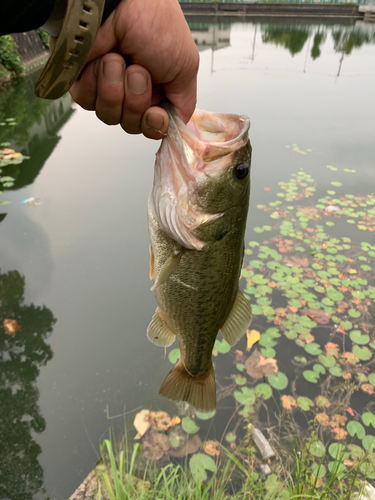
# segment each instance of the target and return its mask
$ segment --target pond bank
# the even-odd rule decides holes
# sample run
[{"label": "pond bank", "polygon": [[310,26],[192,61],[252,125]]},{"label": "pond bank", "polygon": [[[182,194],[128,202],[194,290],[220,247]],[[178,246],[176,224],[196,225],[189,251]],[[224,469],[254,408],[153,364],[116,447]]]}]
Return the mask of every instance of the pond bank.
[{"label": "pond bank", "polygon": [[290,4],[268,3],[225,3],[203,2],[196,3],[186,2],[180,2],[181,7],[185,15],[200,14],[204,15],[233,16],[259,16],[270,15],[274,16],[323,17],[352,17],[359,18],[364,17],[364,13],[359,11],[359,6],[354,4]]}]

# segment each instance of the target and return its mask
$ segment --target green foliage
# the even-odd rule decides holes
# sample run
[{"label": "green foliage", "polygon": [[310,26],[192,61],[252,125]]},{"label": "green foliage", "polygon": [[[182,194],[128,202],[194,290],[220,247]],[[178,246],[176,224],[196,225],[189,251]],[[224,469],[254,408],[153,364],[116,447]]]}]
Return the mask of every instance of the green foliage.
[{"label": "green foliage", "polygon": [[18,75],[22,73],[23,69],[19,55],[18,55],[15,43],[11,35],[5,35],[0,37],[0,63],[7,69],[11,72]]},{"label": "green foliage", "polygon": [[50,49],[49,38],[48,34],[44,31],[42,29],[38,28],[36,31],[41,39],[42,42],[45,48],[48,50]]}]

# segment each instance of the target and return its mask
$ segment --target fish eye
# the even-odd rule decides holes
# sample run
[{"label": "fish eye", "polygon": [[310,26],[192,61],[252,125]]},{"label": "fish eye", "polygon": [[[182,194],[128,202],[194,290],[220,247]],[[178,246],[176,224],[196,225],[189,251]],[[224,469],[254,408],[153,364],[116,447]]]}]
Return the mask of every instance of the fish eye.
[{"label": "fish eye", "polygon": [[247,177],[247,176],[249,172],[249,167],[247,163],[239,163],[234,169],[234,174],[237,179],[242,180]]}]

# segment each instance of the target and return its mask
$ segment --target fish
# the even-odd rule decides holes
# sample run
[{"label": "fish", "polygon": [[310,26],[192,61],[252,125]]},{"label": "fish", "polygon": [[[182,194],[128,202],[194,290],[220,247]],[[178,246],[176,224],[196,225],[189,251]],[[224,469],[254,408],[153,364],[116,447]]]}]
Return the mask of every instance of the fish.
[{"label": "fish", "polygon": [[247,331],[251,321],[251,306],[238,287],[244,253],[244,239],[250,195],[250,183],[251,147],[249,137],[250,119],[243,115],[215,113],[197,109],[186,126],[179,117],[171,104],[164,106],[169,116],[169,129],[156,155],[153,186],[148,199],[148,222],[150,238],[150,279],[155,280],[151,289],[155,293],[157,308],[147,330],[147,339],[159,346],[169,346],[178,338],[181,356],[162,384],[159,395],[177,401],[185,401],[200,411],[210,411],[216,408],[216,388],[212,356],[213,347],[219,331],[231,346],[235,345]]}]

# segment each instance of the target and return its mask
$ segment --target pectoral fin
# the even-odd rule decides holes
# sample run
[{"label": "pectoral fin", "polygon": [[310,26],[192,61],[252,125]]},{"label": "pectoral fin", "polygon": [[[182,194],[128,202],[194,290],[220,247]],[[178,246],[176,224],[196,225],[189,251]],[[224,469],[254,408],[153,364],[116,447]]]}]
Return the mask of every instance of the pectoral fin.
[{"label": "pectoral fin", "polygon": [[239,289],[236,298],[230,314],[220,330],[225,340],[232,346],[238,342],[246,332],[250,325],[252,316],[251,308],[248,302]]},{"label": "pectoral fin", "polygon": [[159,308],[157,308],[155,313],[148,327],[147,332],[147,336],[150,341],[154,344],[160,346],[164,346],[168,347],[174,342],[176,337],[174,333],[170,330],[162,316]]},{"label": "pectoral fin", "polygon": [[160,286],[166,282],[173,272],[177,267],[183,254],[186,250],[184,247],[179,250],[173,252],[170,256],[165,262],[154,282],[153,286],[151,287],[151,291],[153,291]]},{"label": "pectoral fin", "polygon": [[154,280],[155,278],[154,259],[155,261],[154,256],[153,250],[151,244],[149,248],[150,252],[150,269],[149,274],[150,280]]}]

